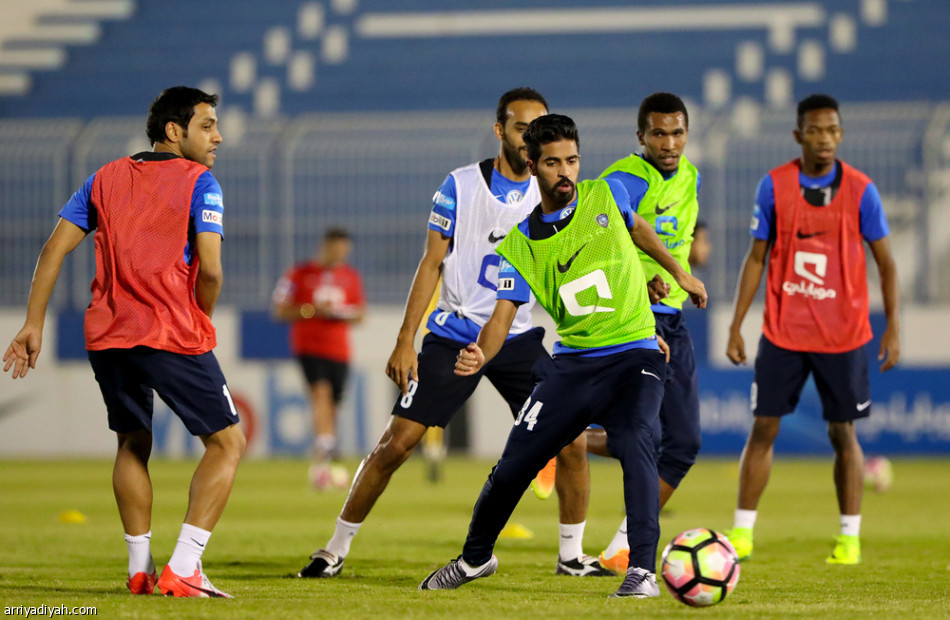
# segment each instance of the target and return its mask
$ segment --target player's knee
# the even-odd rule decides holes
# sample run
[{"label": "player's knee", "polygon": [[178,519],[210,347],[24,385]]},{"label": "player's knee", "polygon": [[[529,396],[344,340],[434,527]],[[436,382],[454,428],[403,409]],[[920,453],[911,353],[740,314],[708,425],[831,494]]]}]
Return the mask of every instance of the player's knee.
[{"label": "player's knee", "polygon": [[763,448],[769,448],[774,442],[777,436],[780,425],[780,418],[776,417],[756,417],[749,437],[749,444],[754,447]]},{"label": "player's knee", "polygon": [[396,469],[411,456],[419,442],[418,438],[411,434],[395,431],[385,435],[376,446],[370,456],[370,460],[375,461],[377,465],[383,469],[390,470]]},{"label": "player's knee", "polygon": [[561,467],[572,470],[587,467],[587,459],[586,455],[587,449],[587,442],[583,432],[579,437],[562,449],[557,456],[559,469]]},{"label": "player's knee", "polygon": [[247,441],[243,431],[238,425],[235,424],[204,438],[206,449],[215,449],[221,452],[225,457],[237,462],[243,457],[247,447]]},{"label": "player's knee", "polygon": [[849,422],[844,423],[828,423],[828,435],[832,445],[836,452],[841,452],[853,447],[857,443],[857,439],[853,424]]},{"label": "player's knee", "polygon": [[150,456],[152,445],[152,435],[147,431],[141,430],[127,433],[117,433],[117,438],[118,444],[117,449],[119,453],[130,454],[143,462],[147,462]]}]

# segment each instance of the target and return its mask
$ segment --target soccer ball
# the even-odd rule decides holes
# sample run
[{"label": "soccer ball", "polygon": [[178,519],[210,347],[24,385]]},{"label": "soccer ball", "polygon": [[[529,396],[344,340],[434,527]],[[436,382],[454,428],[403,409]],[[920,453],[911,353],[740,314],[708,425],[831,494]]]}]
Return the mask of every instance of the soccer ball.
[{"label": "soccer ball", "polygon": [[688,605],[699,607],[713,605],[722,601],[737,585],[740,573],[738,558],[735,550],[725,535],[706,528],[698,528],[681,532],[667,545],[662,554],[661,571],[664,584],[675,599]]},{"label": "soccer ball", "polygon": [[877,492],[882,492],[886,491],[890,488],[893,481],[893,469],[890,461],[886,458],[882,456],[876,456],[866,460],[864,467],[864,477],[865,487],[873,490]]}]

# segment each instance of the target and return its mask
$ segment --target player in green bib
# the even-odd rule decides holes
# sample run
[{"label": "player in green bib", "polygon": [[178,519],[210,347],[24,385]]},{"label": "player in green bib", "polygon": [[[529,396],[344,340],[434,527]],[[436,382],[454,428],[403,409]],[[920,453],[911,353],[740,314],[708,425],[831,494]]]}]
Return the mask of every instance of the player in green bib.
[{"label": "player in green bib", "polygon": [[[603,172],[599,178],[621,183],[629,195],[629,208],[645,219],[684,271],[690,272],[689,257],[698,215],[699,172],[683,153],[687,142],[689,121],[687,108],[679,97],[670,93],[659,92],[646,97],[639,108],[637,136],[643,151],[618,160]],[[661,432],[657,438],[657,466],[660,489],[660,508],[664,506],[694,463],[701,445],[697,372],[693,345],[682,309],[688,294],[655,258],[640,249],[638,253],[644,276],[648,281],[658,276],[669,285],[669,295],[651,306],[656,324],[656,333],[669,345],[668,381],[659,414]],[[599,556],[601,564],[617,572],[625,570],[628,564],[627,532],[629,523],[625,520],[607,547]],[[587,431],[588,450],[604,456],[608,454],[603,429],[593,428]]]},{"label": "player in green bib", "polygon": [[536,387],[516,418],[501,458],[492,471],[477,501],[462,554],[424,579],[419,589],[454,589],[474,579],[494,574],[498,563],[492,552],[498,536],[538,469],[595,421],[606,429],[609,453],[620,460],[624,474],[624,497],[630,528],[630,566],[619,589],[611,596],[654,597],[660,594],[654,577],[658,537],[659,490],[653,437],[664,389],[666,363],[658,345],[647,289],[636,247],[643,250],[665,268],[700,308],[706,303],[704,284],[687,273],[674,259],[652,228],[629,208],[629,197],[621,184],[607,179],[577,183],[579,163],[577,128],[570,118],[552,113],[534,120],[523,133],[529,170],[537,177],[542,201],[527,219],[511,230],[497,251],[502,255],[496,305],[477,342],[460,351],[455,373],[464,376],[474,374],[500,350],[519,305],[528,301],[532,293],[555,321],[561,341],[555,344],[553,357],[535,365]]}]

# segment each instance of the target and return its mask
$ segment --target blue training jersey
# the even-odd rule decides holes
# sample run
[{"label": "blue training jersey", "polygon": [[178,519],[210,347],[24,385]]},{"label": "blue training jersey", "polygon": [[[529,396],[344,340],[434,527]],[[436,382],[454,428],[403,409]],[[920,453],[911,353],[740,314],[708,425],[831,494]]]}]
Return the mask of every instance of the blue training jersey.
[{"label": "blue training jersey", "polygon": [[[864,239],[869,242],[873,242],[889,235],[890,233],[880,195],[872,181],[866,187],[859,206],[860,230]],[[774,187],[771,175],[767,173],[760,182],[757,189],[753,216],[750,227],[750,233],[754,238],[766,241],[770,240],[775,208]],[[799,182],[803,188],[819,190],[832,186],[837,173],[836,167],[826,175],[819,177],[810,177],[801,172],[799,174]]]},{"label": "blue training jersey", "polygon": [[[450,173],[433,196],[433,204],[429,219],[428,228],[451,238],[455,236],[457,190],[454,176]],[[429,315],[426,326],[435,335],[466,343],[476,341],[481,327],[471,319],[448,312],[437,310]],[[528,190],[531,180],[515,181],[509,179],[493,168],[491,176],[490,191],[497,200],[510,204],[519,202]]]},{"label": "blue training jersey", "polygon": [[[565,346],[559,341],[554,344],[554,355],[566,354],[593,357],[601,357],[636,348],[660,349],[655,336],[651,338],[602,347],[594,347],[583,349],[577,349]],[[497,299],[504,299],[519,304],[528,302],[530,298],[530,287],[525,279],[510,262],[502,258],[499,268],[499,278],[510,278],[514,281],[511,288],[497,290]],[[616,180],[608,177],[606,180],[626,226],[629,231],[634,227],[634,210],[631,206],[631,201],[624,185]],[[570,216],[577,206],[577,198],[573,202],[556,212],[549,214],[541,214],[542,222],[553,224]],[[530,239],[528,217],[518,225],[518,230]]]},{"label": "blue training jersey", "polygon": [[[190,210],[194,233],[215,232],[223,236],[223,206],[222,191],[220,186],[209,170],[201,174],[196,181],[192,194]],[[88,177],[79,190],[76,191],[59,212],[59,216],[87,232],[97,229],[97,215],[94,207],[90,209],[90,197],[95,174]],[[193,258],[193,251],[190,238],[185,247],[183,259],[190,265]]]},{"label": "blue training jersey", "polygon": [[[611,173],[604,178],[607,179],[614,179],[622,184],[630,197],[630,206],[631,210],[638,213],[640,204],[649,187],[648,181],[636,175],[626,172],[617,170]],[[654,313],[665,314],[678,314],[680,310],[661,303],[651,304],[651,309]],[[677,174],[678,170],[669,173],[659,172],[666,181],[672,178]],[[697,170],[697,185],[696,190],[698,195],[701,185],[701,175]]]}]

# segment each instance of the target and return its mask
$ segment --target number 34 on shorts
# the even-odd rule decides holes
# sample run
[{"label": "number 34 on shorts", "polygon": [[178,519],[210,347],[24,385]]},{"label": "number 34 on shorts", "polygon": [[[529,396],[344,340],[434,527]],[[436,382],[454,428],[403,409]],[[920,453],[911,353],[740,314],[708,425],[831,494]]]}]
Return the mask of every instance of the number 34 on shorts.
[{"label": "number 34 on shorts", "polygon": [[519,426],[523,421],[527,424],[526,428],[528,431],[532,431],[537,423],[539,414],[543,406],[542,401],[537,401],[532,404],[531,398],[529,397],[519,412],[517,417],[514,422],[514,426]]}]

